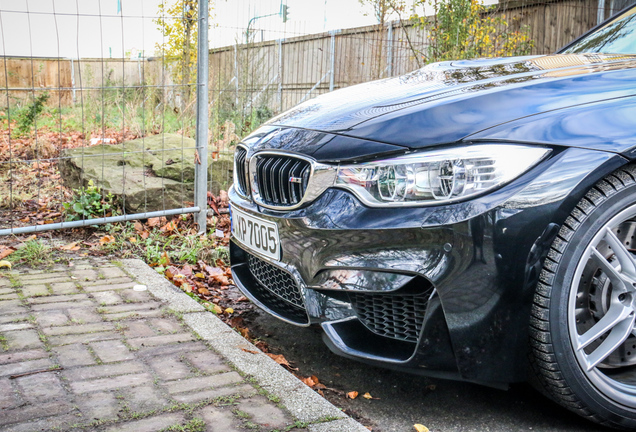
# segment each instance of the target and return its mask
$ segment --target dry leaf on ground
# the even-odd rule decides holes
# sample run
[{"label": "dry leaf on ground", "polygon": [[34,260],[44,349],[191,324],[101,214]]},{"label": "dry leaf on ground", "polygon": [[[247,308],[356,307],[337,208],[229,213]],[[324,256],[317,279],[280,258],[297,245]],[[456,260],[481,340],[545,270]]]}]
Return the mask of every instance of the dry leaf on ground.
[{"label": "dry leaf on ground", "polygon": [[350,399],[356,399],[359,393],[356,391],[352,391],[347,393],[346,392],[346,397]]},{"label": "dry leaf on ground", "polygon": [[0,246],[0,260],[4,259],[5,258],[14,252],[16,250],[10,247],[4,247]]},{"label": "dry leaf on ground", "polygon": [[419,424],[415,424],[414,427],[417,432],[429,432],[429,430],[426,426]]}]

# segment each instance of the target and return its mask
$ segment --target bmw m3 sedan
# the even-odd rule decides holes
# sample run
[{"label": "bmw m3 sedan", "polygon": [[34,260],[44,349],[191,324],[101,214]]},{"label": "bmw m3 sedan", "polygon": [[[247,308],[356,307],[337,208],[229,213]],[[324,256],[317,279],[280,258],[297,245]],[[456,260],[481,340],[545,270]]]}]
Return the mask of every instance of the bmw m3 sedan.
[{"label": "bmw m3 sedan", "polygon": [[235,153],[234,184],[230,191],[232,228],[231,258],[234,281],[242,292],[258,306],[282,320],[300,326],[320,325],[329,348],[341,356],[413,373],[504,387],[510,383],[528,380],[556,402],[590,420],[617,428],[636,429],[636,7],[618,14],[553,55],[435,63],[403,76],[357,85],[317,97],[279,115],[242,140]]}]

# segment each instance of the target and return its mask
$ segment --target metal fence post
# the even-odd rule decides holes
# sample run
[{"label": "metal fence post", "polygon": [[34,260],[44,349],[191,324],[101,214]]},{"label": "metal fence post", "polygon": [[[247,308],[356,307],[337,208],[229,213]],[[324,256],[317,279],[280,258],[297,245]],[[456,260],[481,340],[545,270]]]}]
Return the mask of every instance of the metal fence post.
[{"label": "metal fence post", "polygon": [[330,51],[330,76],[329,91],[333,91],[334,89],[335,71],[334,72],[335,64],[335,38],[336,32],[334,31],[330,31],[331,38]]},{"label": "metal fence post", "polygon": [[277,93],[279,109],[279,113],[283,111],[282,91],[283,81],[283,74],[282,76],[283,62],[282,56],[283,54],[282,45],[283,39],[277,39],[278,47],[278,86]]},{"label": "metal fence post", "polygon": [[206,232],[207,210],[208,168],[208,94],[209,69],[208,32],[208,0],[199,0],[198,56],[197,61],[197,103],[196,136],[196,144],[198,155],[198,160],[195,160],[195,206],[200,208],[197,217],[197,221],[200,235]]},{"label": "metal fence post", "polygon": [[387,49],[387,73],[389,77],[393,76],[393,22],[388,22]]}]

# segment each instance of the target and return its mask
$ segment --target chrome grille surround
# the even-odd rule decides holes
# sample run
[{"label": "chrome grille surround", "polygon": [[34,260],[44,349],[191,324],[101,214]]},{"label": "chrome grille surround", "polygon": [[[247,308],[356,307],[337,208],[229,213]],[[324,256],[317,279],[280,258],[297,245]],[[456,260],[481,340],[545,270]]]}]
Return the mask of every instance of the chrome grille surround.
[{"label": "chrome grille surround", "polygon": [[249,198],[250,195],[249,178],[248,174],[249,170],[249,164],[247,156],[249,150],[244,146],[239,144],[235,150],[234,159],[234,183],[236,192],[243,198]]}]

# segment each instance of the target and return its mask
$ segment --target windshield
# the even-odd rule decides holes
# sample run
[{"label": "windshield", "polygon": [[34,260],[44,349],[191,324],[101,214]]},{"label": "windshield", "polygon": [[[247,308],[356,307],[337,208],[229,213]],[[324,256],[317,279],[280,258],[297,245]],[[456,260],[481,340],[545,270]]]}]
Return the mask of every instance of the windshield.
[{"label": "windshield", "polygon": [[592,33],[581,39],[560,52],[562,53],[595,53],[618,54],[636,54],[636,7],[634,7],[610,21]]}]

